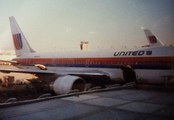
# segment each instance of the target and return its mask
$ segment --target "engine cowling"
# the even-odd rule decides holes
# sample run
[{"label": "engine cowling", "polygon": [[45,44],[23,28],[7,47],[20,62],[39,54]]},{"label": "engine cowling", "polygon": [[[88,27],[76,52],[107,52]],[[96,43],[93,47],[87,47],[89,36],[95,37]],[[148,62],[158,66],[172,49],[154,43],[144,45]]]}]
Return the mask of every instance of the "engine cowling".
[{"label": "engine cowling", "polygon": [[58,77],[56,80],[50,83],[50,89],[52,90],[57,94],[66,94],[72,91],[72,90],[77,89],[80,91],[78,92],[84,91],[86,90],[86,86],[84,85],[86,85],[85,81],[81,78],[77,76],[74,76],[68,75],[66,76]]}]

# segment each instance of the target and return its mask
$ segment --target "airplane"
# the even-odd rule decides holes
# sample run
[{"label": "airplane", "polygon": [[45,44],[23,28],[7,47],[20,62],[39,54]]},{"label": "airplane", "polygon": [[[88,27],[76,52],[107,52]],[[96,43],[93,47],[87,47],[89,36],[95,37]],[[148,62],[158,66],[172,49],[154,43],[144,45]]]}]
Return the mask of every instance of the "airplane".
[{"label": "airplane", "polygon": [[57,94],[65,94],[70,92],[75,89],[82,91],[86,91],[86,84],[99,85],[106,85],[118,83],[118,84],[122,84],[131,82],[135,82],[139,84],[163,84],[167,82],[173,82],[174,52],[174,47],[169,46],[165,46],[148,30],[144,31],[147,37],[150,35],[149,40],[154,40],[154,44],[153,42],[150,43],[150,47],[131,49],[126,49],[103,51],[100,50],[96,51],[64,51],[43,53],[37,52],[31,47],[24,35],[18,24],[13,16],[9,18],[10,22],[11,30],[14,46],[16,57],[10,61],[6,61],[21,69],[10,69],[0,68],[1,73],[2,72],[8,73],[12,72],[25,73],[29,73],[34,75],[38,77],[39,84],[45,88],[48,88],[52,90]]}]

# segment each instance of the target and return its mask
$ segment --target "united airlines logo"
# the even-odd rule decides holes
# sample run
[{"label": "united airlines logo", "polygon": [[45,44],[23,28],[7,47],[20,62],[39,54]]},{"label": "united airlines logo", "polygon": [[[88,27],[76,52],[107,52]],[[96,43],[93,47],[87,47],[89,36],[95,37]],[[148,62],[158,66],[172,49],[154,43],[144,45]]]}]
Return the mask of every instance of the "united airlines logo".
[{"label": "united airlines logo", "polygon": [[149,39],[151,43],[157,43],[157,40],[155,36],[149,36]]},{"label": "united airlines logo", "polygon": [[115,51],[114,56],[139,56],[148,55],[152,55],[152,51],[122,51],[118,52],[116,52]]},{"label": "united airlines logo", "polygon": [[127,52],[123,51],[119,51],[121,52],[116,52],[115,51],[114,56],[140,56],[144,55],[145,51],[125,51]]},{"label": "united airlines logo", "polygon": [[146,55],[152,55],[152,51],[146,51]]},{"label": "united airlines logo", "polygon": [[13,34],[13,38],[14,44],[16,49],[18,50],[22,49],[23,46],[22,41],[21,34],[19,33],[17,34]]}]

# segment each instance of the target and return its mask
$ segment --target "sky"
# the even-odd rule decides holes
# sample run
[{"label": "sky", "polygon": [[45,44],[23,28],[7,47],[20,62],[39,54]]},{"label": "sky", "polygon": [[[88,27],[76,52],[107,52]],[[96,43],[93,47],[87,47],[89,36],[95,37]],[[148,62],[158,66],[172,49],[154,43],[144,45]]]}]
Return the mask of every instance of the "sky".
[{"label": "sky", "polygon": [[32,48],[37,51],[47,51],[70,50],[80,50],[80,41],[89,41],[89,49],[93,50],[108,49],[112,49],[131,48],[140,47],[148,44],[147,40],[142,29],[140,28],[146,28],[151,30],[165,45],[174,44],[174,0],[0,0],[0,50],[13,50],[12,37],[9,22],[9,17],[14,16],[19,25]]}]

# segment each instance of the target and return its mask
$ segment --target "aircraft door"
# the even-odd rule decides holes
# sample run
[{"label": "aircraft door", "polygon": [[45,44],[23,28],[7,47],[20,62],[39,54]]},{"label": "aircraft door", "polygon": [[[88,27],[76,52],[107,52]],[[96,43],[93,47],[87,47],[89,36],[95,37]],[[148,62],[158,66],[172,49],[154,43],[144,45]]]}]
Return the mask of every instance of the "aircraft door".
[{"label": "aircraft door", "polygon": [[129,82],[134,82],[135,81],[136,83],[136,74],[134,70],[133,70],[131,66],[127,65],[128,66],[122,66],[121,68],[123,71],[123,77],[127,84]]}]

